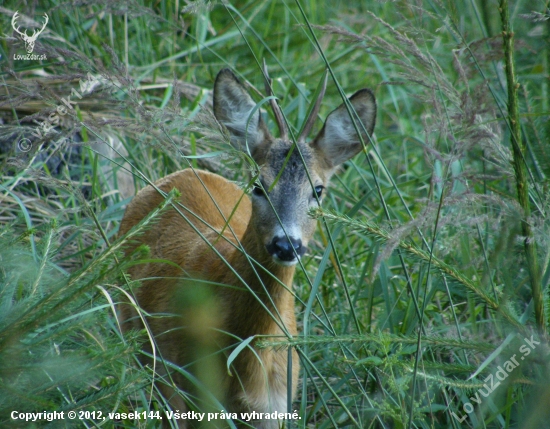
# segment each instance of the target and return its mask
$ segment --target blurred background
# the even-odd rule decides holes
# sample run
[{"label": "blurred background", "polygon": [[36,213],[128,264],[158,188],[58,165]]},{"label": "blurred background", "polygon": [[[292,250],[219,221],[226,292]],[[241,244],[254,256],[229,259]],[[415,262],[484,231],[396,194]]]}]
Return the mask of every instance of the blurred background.
[{"label": "blurred background", "polygon": [[[162,410],[162,398],[151,401],[153,371],[135,362],[144,336],[120,334],[115,306],[127,290],[121,274],[134,260],[124,260],[116,233],[126,205],[141,187],[169,173],[188,167],[208,169],[240,183],[248,183],[246,167],[211,123],[212,85],[218,70],[229,66],[248,84],[257,103],[266,97],[260,66],[265,58],[277,98],[294,131],[299,130],[326,70],[329,74],[327,92],[315,130],[345,96],[367,86],[377,95],[378,111],[374,141],[334,176],[318,220],[318,229],[294,282],[300,337],[276,343],[276,347],[299,347],[303,361],[294,408],[302,419],[286,422],[292,428],[548,428],[550,396],[548,329],[550,122],[550,14],[548,0],[475,0],[317,1],[313,0],[187,1],[6,1],[0,7],[0,423],[4,427],[113,427],[115,423],[84,414],[84,420],[24,423],[9,418],[12,411],[31,412],[80,410],[123,413]],[[160,421],[119,418],[118,427],[160,428]],[[276,135],[275,121],[267,110],[264,117]],[[273,341],[261,338],[256,347],[273,347]],[[238,423],[218,421],[219,428]]]}]

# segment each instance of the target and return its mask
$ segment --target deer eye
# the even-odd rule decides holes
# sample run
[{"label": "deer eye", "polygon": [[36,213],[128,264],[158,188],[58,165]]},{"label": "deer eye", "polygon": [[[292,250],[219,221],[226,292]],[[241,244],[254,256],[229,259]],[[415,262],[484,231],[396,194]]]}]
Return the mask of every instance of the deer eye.
[{"label": "deer eye", "polygon": [[313,198],[317,197],[318,198],[320,199],[322,197],[323,189],[324,191],[324,186],[320,185],[321,186],[316,186],[314,189]]},{"label": "deer eye", "polygon": [[257,196],[265,196],[265,194],[261,184],[257,183],[256,182],[253,186],[252,193]]}]

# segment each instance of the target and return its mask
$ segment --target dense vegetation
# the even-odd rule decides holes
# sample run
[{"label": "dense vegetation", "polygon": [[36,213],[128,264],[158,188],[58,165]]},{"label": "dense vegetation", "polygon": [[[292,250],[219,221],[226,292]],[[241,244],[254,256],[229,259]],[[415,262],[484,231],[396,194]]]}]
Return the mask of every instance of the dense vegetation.
[{"label": "dense vegetation", "polygon": [[[543,428],[550,418],[550,369],[547,337],[550,246],[549,199],[550,155],[550,13],[546,0],[382,1],[253,0],[232,2],[150,1],[22,2],[7,0],[0,8],[3,35],[0,48],[0,426],[31,427],[10,418],[11,411],[32,412],[80,410],[109,412],[158,411],[161,398],[151,402],[153,372],[138,365],[135,356],[144,337],[120,334],[115,305],[129,289],[124,269],[146,254],[124,260],[116,233],[124,208],[136,189],[175,170],[191,166],[213,170],[232,180],[247,183],[247,170],[210,117],[212,80],[220,69],[229,66],[258,89],[256,101],[264,98],[260,64],[265,57],[284,115],[298,131],[327,68],[330,82],[320,115],[322,119],[348,95],[364,86],[374,89],[379,108],[374,141],[334,177],[322,210],[310,214],[319,218],[315,239],[295,279],[296,307],[301,333],[297,339],[278,339],[274,346],[299,348],[303,367],[294,405],[302,418],[288,423],[294,428],[460,428]],[[20,29],[41,28],[46,12],[50,18],[33,49],[43,60],[21,60],[26,47],[10,25],[17,10]],[[120,420],[124,427],[159,427],[158,421]],[[112,427],[113,422],[88,418],[71,424]],[[71,425],[66,421],[35,422],[32,427]],[[263,338],[255,346],[272,348],[274,339]]]}]

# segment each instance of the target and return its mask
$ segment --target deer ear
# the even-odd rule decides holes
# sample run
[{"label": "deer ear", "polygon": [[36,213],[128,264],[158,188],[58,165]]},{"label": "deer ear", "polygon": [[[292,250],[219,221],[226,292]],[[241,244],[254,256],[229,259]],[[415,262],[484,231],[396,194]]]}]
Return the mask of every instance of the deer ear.
[{"label": "deer ear", "polygon": [[257,148],[270,136],[266,126],[261,117],[258,109],[252,113],[256,104],[250,96],[244,86],[230,69],[223,69],[218,74],[214,86],[213,103],[215,116],[228,130],[231,136],[231,144],[238,149],[246,152],[248,148],[253,156]]},{"label": "deer ear", "polygon": [[[341,164],[355,155],[361,150],[363,146],[351,119],[346,106],[343,104],[329,114],[323,127],[311,144],[314,150],[321,154],[328,165],[333,168]],[[358,91],[348,99],[356,112],[352,112],[356,123],[365,143],[369,143],[369,137],[366,135],[372,135],[374,128],[376,116],[376,103],[374,94],[368,89],[363,89]]]}]

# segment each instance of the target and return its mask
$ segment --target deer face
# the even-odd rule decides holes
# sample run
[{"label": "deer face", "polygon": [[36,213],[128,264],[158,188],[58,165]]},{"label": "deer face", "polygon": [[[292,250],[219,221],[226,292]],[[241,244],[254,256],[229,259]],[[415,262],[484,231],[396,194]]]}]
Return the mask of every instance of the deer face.
[{"label": "deer face", "polygon": [[[340,106],[329,115],[323,128],[311,143],[305,143],[305,136],[301,136],[295,144],[288,139],[286,130],[282,130],[280,139],[275,139],[269,132],[258,111],[252,113],[255,103],[235,75],[228,69],[224,69],[217,76],[214,91],[214,112],[217,118],[230,132],[233,145],[242,150],[248,149],[258,166],[258,175],[251,195],[252,207],[251,226],[255,231],[260,244],[276,263],[283,265],[294,265],[305,252],[307,244],[315,229],[315,222],[308,214],[309,209],[320,204],[330,177],[336,167],[359,152],[362,145],[345,106]],[[376,107],[374,96],[369,90],[361,90],[352,96],[349,101],[358,115],[356,119],[364,124],[363,141],[369,142],[365,132],[372,133],[374,126]]]},{"label": "deer face", "polygon": [[326,172],[318,168],[314,152],[309,145],[304,144],[294,145],[288,141],[279,139],[272,142],[256,162],[261,161],[259,175],[253,188],[251,197],[253,210],[251,221],[265,248],[277,263],[284,265],[293,265],[305,253],[307,244],[315,229],[315,221],[307,214],[310,208],[318,206],[328,179]]}]

